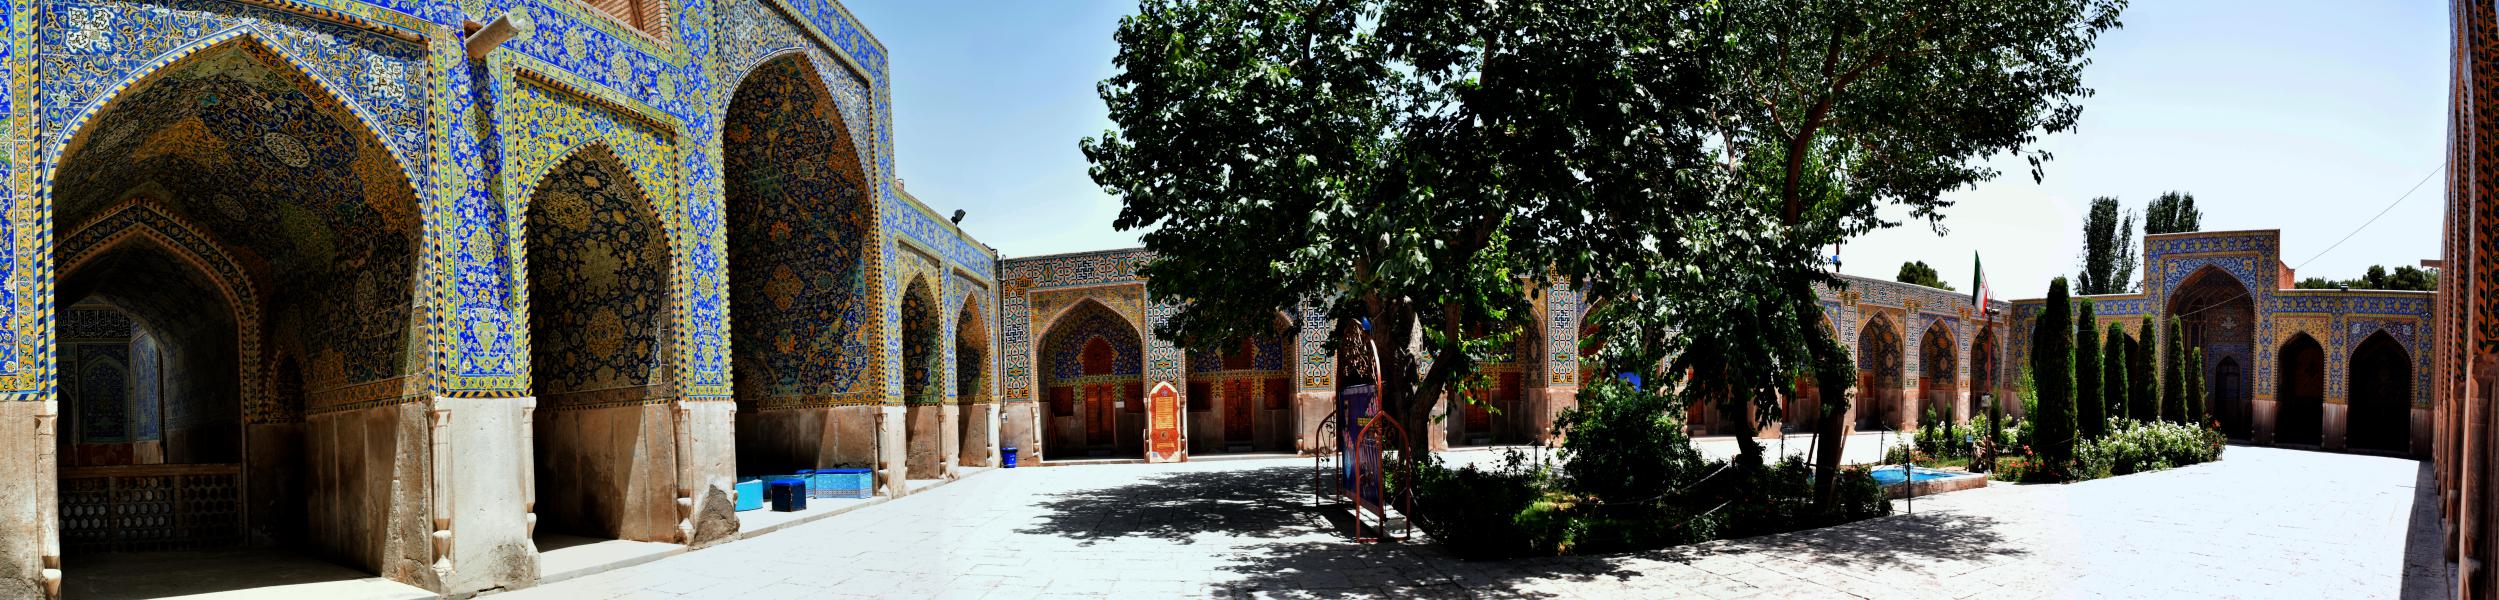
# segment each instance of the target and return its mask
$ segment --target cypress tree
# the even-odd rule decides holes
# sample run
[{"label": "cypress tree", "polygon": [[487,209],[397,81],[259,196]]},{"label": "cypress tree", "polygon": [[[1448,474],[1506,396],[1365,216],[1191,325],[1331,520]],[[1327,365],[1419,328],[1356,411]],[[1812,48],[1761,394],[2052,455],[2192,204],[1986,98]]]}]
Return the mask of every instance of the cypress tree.
[{"label": "cypress tree", "polygon": [[2186,422],[2184,391],[2184,366],[2186,358],[2181,322],[2178,318],[2172,317],[2168,325],[2165,343],[2167,348],[2162,357],[2164,362],[2162,380],[2161,413],[2162,419],[2175,423]]},{"label": "cypress tree", "polygon": [[2204,359],[2200,347],[2188,350],[2185,377],[2185,415],[2190,425],[2201,427],[2208,421],[2208,411],[2203,384]]},{"label": "cypress tree", "polygon": [[2128,382],[2130,389],[2129,396],[2132,406],[2129,412],[2136,420],[2148,422],[2157,420],[2160,415],[2159,401],[2156,395],[2158,380],[2155,375],[2154,356],[2158,349],[2158,336],[2151,316],[2146,315],[2128,346],[2129,369]]},{"label": "cypress tree", "polygon": [[2099,349],[2101,345],[2094,301],[2085,297],[2077,302],[2076,327],[2073,357],[2074,386],[2078,432],[2083,439],[2095,439],[2103,436],[2105,427],[2106,397]]},{"label": "cypress tree", "polygon": [[2122,325],[2113,323],[2108,326],[2104,343],[2102,364],[2104,369],[2102,386],[2107,400],[2107,415],[2116,418],[2128,418],[2128,397],[2130,390],[2126,375],[2128,368],[2126,348],[2129,342]]},{"label": "cypress tree", "polygon": [[2031,360],[2039,414],[2032,417],[2035,421],[2033,447],[2051,473],[2061,474],[2069,469],[2075,435],[2072,358],[2073,328],[2071,314],[2072,309],[2066,278],[2058,277],[2052,281],[2042,314],[2034,326]]}]

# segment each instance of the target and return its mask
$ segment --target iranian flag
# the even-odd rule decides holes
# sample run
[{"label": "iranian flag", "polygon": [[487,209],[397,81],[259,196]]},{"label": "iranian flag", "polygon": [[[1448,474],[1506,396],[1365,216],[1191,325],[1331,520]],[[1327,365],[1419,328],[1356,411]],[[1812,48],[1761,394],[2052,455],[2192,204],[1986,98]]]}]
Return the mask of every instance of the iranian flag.
[{"label": "iranian flag", "polygon": [[1974,250],[1974,273],[1972,303],[1983,313],[1987,307],[1988,303],[1992,298],[1983,270],[1983,264]]}]

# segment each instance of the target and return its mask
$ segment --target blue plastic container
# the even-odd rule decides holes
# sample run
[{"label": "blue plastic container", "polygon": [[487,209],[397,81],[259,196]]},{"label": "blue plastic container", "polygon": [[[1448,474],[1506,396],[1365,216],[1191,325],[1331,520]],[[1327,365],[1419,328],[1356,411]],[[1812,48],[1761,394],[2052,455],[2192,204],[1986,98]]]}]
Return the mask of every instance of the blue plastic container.
[{"label": "blue plastic container", "polygon": [[762,509],[766,498],[766,492],[763,479],[751,478],[738,481],[735,486],[735,511],[748,511]]},{"label": "blue plastic container", "polygon": [[812,470],[811,479],[811,495],[816,498],[835,499],[863,499],[872,497],[874,492],[872,470],[863,468],[851,468],[847,469],[820,469]]},{"label": "blue plastic container", "polygon": [[792,512],[806,510],[808,495],[806,481],[795,478],[779,478],[769,481],[769,493],[773,510],[780,512]]},{"label": "blue plastic container", "polygon": [[1003,468],[1016,468],[1018,464],[1019,449],[1016,447],[1001,447]]}]

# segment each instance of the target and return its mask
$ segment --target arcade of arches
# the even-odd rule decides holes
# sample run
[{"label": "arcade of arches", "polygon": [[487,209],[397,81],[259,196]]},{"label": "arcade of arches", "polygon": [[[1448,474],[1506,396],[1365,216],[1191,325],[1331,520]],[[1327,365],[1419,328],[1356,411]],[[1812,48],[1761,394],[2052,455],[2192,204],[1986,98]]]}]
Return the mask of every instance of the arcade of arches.
[{"label": "arcade of arches", "polygon": [[[705,545],[737,537],[736,479],[836,466],[877,469],[876,494],[908,494],[914,478],[945,479],[996,461],[997,255],[902,190],[893,175],[885,50],[874,40],[834,47],[807,31],[866,31],[844,10],[794,15],[754,0],[713,3],[720,26],[654,28],[714,46],[686,49],[674,64],[579,18],[605,18],[566,4],[530,15],[564,42],[494,45],[437,23],[497,20],[465,9],[422,19],[358,0],[317,10],[283,3],[162,5],[102,0],[34,8],[9,60],[21,75],[4,110],[26,149],[0,158],[8,244],[0,244],[0,386],[0,421],[33,434],[0,438],[0,598],[90,595],[108,580],[102,555],[181,550],[294,553],[450,596],[526,586],[539,578],[544,534]],[[894,248],[918,249],[927,279],[896,272]]]}]

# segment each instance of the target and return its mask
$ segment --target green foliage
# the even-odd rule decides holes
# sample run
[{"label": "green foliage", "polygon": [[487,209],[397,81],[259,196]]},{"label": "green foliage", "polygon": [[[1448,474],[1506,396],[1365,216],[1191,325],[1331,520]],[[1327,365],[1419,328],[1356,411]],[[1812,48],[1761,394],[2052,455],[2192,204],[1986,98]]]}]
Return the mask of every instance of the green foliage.
[{"label": "green foliage", "polygon": [[1691,445],[1680,420],[1671,416],[1682,414],[1673,398],[1652,388],[1637,390],[1617,377],[1597,377],[1580,390],[1577,406],[1560,414],[1558,426],[1564,434],[1560,450],[1562,489],[1602,503],[1635,502],[1660,496],[1677,485],[1700,478],[1705,461]]},{"label": "green foliage", "polygon": [[2131,388],[2129,395],[2132,406],[2129,412],[2135,420],[2150,421],[2160,419],[2161,406],[2157,393],[2159,379],[2154,375],[2159,340],[2152,316],[2144,316],[2135,336],[2131,338],[2127,351],[2129,363],[2128,383]]},{"label": "green foliage", "polygon": [[2036,421],[2034,451],[2042,460],[2045,469],[2052,474],[2063,468],[2071,458],[2076,437],[2073,355],[2072,349],[2074,330],[2067,279],[2060,277],[2051,281],[2044,308],[2033,333],[2032,374],[2038,394],[2038,412],[2029,414],[2028,420]]},{"label": "green foliage", "polygon": [[1544,484],[1548,476],[1542,465],[1524,460],[1523,454],[1514,449],[1506,462],[1488,471],[1470,467],[1454,470],[1446,468],[1435,457],[1417,468],[1416,506],[1423,514],[1416,515],[1416,525],[1441,543],[1463,555],[1474,557],[1501,557],[1548,553],[1548,540],[1565,536],[1551,520]]},{"label": "green foliage", "polygon": [[[1453,383],[1470,379],[1493,342],[1530,324],[1530,282],[1559,276],[1605,306],[1590,317],[1606,333],[1605,364],[1652,374],[1669,359],[1683,399],[1751,404],[1769,415],[1803,372],[1836,387],[1850,377],[1845,351],[1821,334],[1815,287],[1837,281],[1821,249],[1854,235],[1894,225],[1879,210],[1898,207],[1940,229],[1946,193],[1998,176],[1985,159],[2019,154],[2039,179],[2049,155],[2035,147],[2041,136],[2069,131],[2079,120],[2084,56],[2117,21],[2123,0],[2051,0],[1935,6],[1921,0],[1829,1],[1580,0],[1271,2],[1263,0],[1147,0],[1115,30],[1117,72],[1098,86],[1115,129],[1081,144],[1095,182],[1125,203],[1113,226],[1146,232],[1148,293],[1180,307],[1155,333],[1203,349],[1274,331],[1275,314],[1302,315],[1301,303],[1322,300],[1328,323],[1291,323],[1333,332],[1332,352],[1350,343],[1379,349],[1382,410],[1418,427]],[[1837,481],[1838,443],[1829,443],[1820,463],[1824,501]]]},{"label": "green foliage", "polygon": [[1903,262],[1895,281],[1940,289],[1953,292],[1953,287],[1941,280],[1936,270],[1922,261]]},{"label": "green foliage", "polygon": [[2162,378],[2160,419],[2178,424],[2188,421],[2185,413],[2186,403],[2184,396],[2186,353],[2182,331],[2182,320],[2173,316],[2169,322],[2166,338],[2167,351],[2162,354],[2164,368]]},{"label": "green foliage", "polygon": [[2203,375],[2204,369],[2204,356],[2201,348],[2191,348],[2187,351],[2183,400],[2184,404],[2182,423],[2199,426],[2209,419],[2208,407],[2206,405]]},{"label": "green foliage", "polygon": [[2198,426],[2166,422],[2112,421],[2110,435],[2087,443],[2078,448],[2077,478],[2087,479],[2165,469],[2219,460],[2227,439],[2217,430]]},{"label": "green foliage", "polygon": [[[1472,558],[1633,551],[1721,538],[1745,537],[1814,528],[1889,514],[1892,508],[1868,470],[1857,468],[1839,472],[1831,509],[1817,508],[1813,500],[1812,467],[1793,455],[1759,469],[1727,469],[1726,462],[1701,460],[1684,438],[1616,439],[1616,443],[1681,448],[1663,456],[1672,465],[1620,466],[1673,473],[1659,486],[1595,485],[1618,494],[1604,499],[1579,492],[1603,474],[1594,468],[1571,466],[1578,461],[1618,456],[1616,466],[1632,462],[1616,455],[1565,453],[1571,457],[1558,468],[1514,449],[1493,467],[1449,469],[1433,457],[1417,467],[1416,525],[1458,555]],[[1566,421],[1566,433],[1572,437],[1605,435],[1583,426],[1602,425],[1615,436],[1649,427],[1644,419],[1621,417],[1635,411],[1603,409]],[[1613,384],[1593,401],[1625,408],[1663,397],[1654,394],[1643,396],[1623,392],[1628,387]],[[1656,489],[1654,496],[1619,496],[1626,488]],[[1614,415],[1627,423],[1597,424],[1597,415]]]},{"label": "green foliage", "polygon": [[2090,298],[2076,300],[2078,313],[2075,320],[2073,360],[2075,412],[2079,430],[2076,434],[2085,439],[2097,437],[2103,433],[2106,414],[2106,389],[2103,384],[2102,352],[2095,304]]},{"label": "green foliage", "polygon": [[2085,295],[2119,294],[2129,292],[2136,284],[2133,274],[2138,262],[2134,232],[2136,216],[2129,210],[2121,218],[2119,202],[2115,197],[2093,198],[2084,223],[2084,256],[2075,284],[2077,293]]},{"label": "green foliage", "polygon": [[2103,339],[2102,355],[2104,404],[2106,416],[2129,418],[2128,399],[2131,387],[2127,380],[2128,366],[2127,347],[2131,343],[2120,324],[2110,323]]},{"label": "green foliage", "polygon": [[2011,449],[2011,454],[2027,455],[2031,453],[2030,444],[2037,439],[2035,428],[2038,421],[2033,417],[2039,414],[2040,397],[2031,367],[2024,366],[2021,375],[2022,385],[2019,400],[2022,408],[2021,417],[2014,419],[2008,430],[2010,435],[2004,442],[2004,447]]},{"label": "green foliage", "polygon": [[2296,287],[2302,289],[2335,289],[2347,286],[2353,289],[2426,291],[2437,291],[2440,272],[2434,268],[2418,268],[2406,265],[2396,267],[2391,273],[2382,265],[2373,265],[2367,269],[2363,277],[2347,280],[2335,280],[2318,277],[2306,277],[2297,282]]},{"label": "green foliage", "polygon": [[2144,230],[2146,234],[2158,234],[2200,231],[2201,211],[2196,208],[2193,194],[2172,190],[2161,195],[2147,207]]},{"label": "green foliage", "polygon": [[[1125,202],[1113,226],[1136,231],[1155,257],[1140,269],[1153,296],[1173,300],[1179,309],[1154,333],[1199,348],[1221,348],[1246,336],[1276,333],[1276,314],[1300,315],[1302,302],[1323,301],[1327,323],[1306,323],[1379,348],[1382,409],[1415,428],[1453,384],[1470,378],[1496,338],[1528,325],[1530,284],[1550,272],[1601,296],[1625,291],[1614,276],[1627,270],[1679,267],[1697,227],[1720,227],[1739,212],[1716,203],[1722,182],[1699,174],[1710,164],[1699,137],[1714,88],[1705,74],[1696,1],[1556,0],[1451,4],[1407,0],[1283,3],[1254,0],[1147,0],[1114,31],[1116,72],[1098,86],[1114,129],[1080,144],[1096,183]],[[1636,288],[1629,293],[1672,295],[1674,288]]]}]

